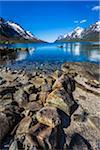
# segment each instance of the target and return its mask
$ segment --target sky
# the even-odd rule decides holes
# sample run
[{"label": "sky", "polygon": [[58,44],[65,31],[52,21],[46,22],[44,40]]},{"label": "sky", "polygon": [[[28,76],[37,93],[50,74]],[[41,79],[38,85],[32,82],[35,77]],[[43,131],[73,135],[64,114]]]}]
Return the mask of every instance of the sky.
[{"label": "sky", "polygon": [[85,28],[99,20],[100,20],[99,15],[100,8],[99,3],[98,1],[51,1],[0,1],[0,17],[2,17],[6,20],[9,20],[19,24],[26,30],[30,31],[39,38],[46,41],[52,42],[56,40],[59,35],[63,35],[66,34],[75,28],[79,26]]}]

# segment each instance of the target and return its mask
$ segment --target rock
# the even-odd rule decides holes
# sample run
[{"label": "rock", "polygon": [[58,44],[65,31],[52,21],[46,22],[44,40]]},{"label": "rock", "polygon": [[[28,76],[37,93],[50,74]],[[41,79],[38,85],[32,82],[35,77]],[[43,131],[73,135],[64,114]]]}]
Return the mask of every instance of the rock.
[{"label": "rock", "polygon": [[7,87],[2,87],[0,90],[0,94],[1,98],[6,95],[10,95],[10,98],[12,98],[12,94],[15,93],[16,89],[15,86],[10,86],[12,87],[9,86]]},{"label": "rock", "polygon": [[1,77],[0,78],[0,85],[2,85],[6,83],[6,80]]},{"label": "rock", "polygon": [[18,135],[22,135],[28,133],[30,125],[32,121],[32,118],[29,116],[26,117],[21,120],[16,132],[16,137]]},{"label": "rock", "polygon": [[24,86],[24,91],[25,91],[29,94],[38,94],[36,93],[40,90],[38,89],[32,84],[28,84]]},{"label": "rock", "polygon": [[43,105],[46,103],[46,100],[49,94],[49,92],[40,92],[39,97],[39,98]]},{"label": "rock", "polygon": [[54,107],[42,107],[44,108],[40,109],[41,110],[37,112],[36,117],[39,122],[48,126],[52,127],[53,128],[61,123],[60,122],[59,116],[57,112],[57,109]]},{"label": "rock", "polygon": [[24,108],[25,110],[29,110],[29,112],[35,112],[41,109],[42,107],[41,103],[39,101],[37,102],[29,102]]},{"label": "rock", "polygon": [[80,122],[85,122],[87,119],[88,114],[80,105],[75,112],[74,112],[72,116],[72,120]]},{"label": "rock", "polygon": [[17,90],[14,94],[14,99],[19,105],[19,106],[23,107],[23,106],[27,105],[27,104],[29,101],[28,93],[26,92],[21,88],[22,89]]},{"label": "rock", "polygon": [[37,76],[33,77],[35,78],[32,78],[30,82],[34,85],[35,85],[35,88],[40,88],[44,83],[45,85],[45,79],[43,78],[41,78]]},{"label": "rock", "polygon": [[53,74],[52,76],[55,80],[59,78],[63,73],[61,70],[56,70]]},{"label": "rock", "polygon": [[11,144],[9,148],[9,150],[18,150],[18,144],[16,140],[14,140]]},{"label": "rock", "polygon": [[61,67],[61,68],[65,73],[69,74],[74,73],[75,77],[76,76],[79,74],[81,76],[83,76],[89,79],[91,78],[92,79],[97,79],[99,82],[99,66],[97,64],[89,63],[90,62],[86,63],[74,62],[70,63],[64,63]]},{"label": "rock", "polygon": [[53,86],[53,89],[59,88],[63,88],[62,87],[69,93],[73,92],[75,89],[75,82],[72,78],[65,74],[64,73],[61,77],[56,80]]},{"label": "rock", "polygon": [[70,115],[72,110],[72,106],[73,107],[75,103],[73,99],[72,95],[70,95],[66,92],[64,88],[60,88],[62,89],[56,89],[47,96],[49,97],[47,97],[45,106],[48,105],[56,107],[63,111],[68,115]]},{"label": "rock", "polygon": [[0,144],[2,140],[3,141],[4,138],[7,134],[8,136],[8,133],[12,130],[15,125],[16,124],[20,121],[21,117],[20,113],[22,112],[18,109],[18,106],[13,106],[15,105],[11,104],[6,106],[5,107],[2,111],[1,113],[0,111]]},{"label": "rock", "polygon": [[89,80],[86,82],[84,82],[92,87],[96,88],[100,88],[100,82],[99,82],[96,80]]},{"label": "rock", "polygon": [[29,100],[30,102],[38,100],[37,99],[38,95],[36,94],[30,94],[29,96]]},{"label": "rock", "polygon": [[1,112],[0,115],[0,145],[1,147],[1,143],[4,138],[8,133],[10,131],[10,127],[8,118],[7,118],[6,114],[5,114]]},{"label": "rock", "polygon": [[69,150],[92,150],[92,148],[88,141],[79,134],[77,133],[76,132],[73,136],[72,134],[72,138],[69,146]]},{"label": "rock", "polygon": [[46,83],[42,85],[41,90],[43,92],[50,92],[51,90],[51,86],[48,84]]},{"label": "rock", "polygon": [[30,132],[29,132],[35,141],[38,141],[39,146],[42,147],[39,149],[51,149],[49,150],[54,149],[60,149],[58,148],[63,149],[60,147],[63,143],[62,141],[64,140],[64,136],[61,128],[57,126],[58,127],[53,128],[45,126],[42,124],[37,124],[35,125],[34,126],[30,128]]},{"label": "rock", "polygon": [[55,81],[56,80],[52,77],[50,76],[46,76],[48,77],[45,77],[45,80],[47,84],[51,87],[52,87],[52,86]]},{"label": "rock", "polygon": [[92,126],[94,126],[99,132],[100,130],[100,117],[96,116],[89,116],[89,120],[90,120]]}]

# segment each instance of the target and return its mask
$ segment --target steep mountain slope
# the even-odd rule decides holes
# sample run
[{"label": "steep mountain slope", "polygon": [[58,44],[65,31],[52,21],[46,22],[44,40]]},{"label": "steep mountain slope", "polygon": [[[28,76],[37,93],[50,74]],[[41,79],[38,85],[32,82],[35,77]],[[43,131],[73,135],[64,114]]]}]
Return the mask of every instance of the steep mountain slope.
[{"label": "steep mountain slope", "polygon": [[56,41],[56,42],[67,41],[99,41],[100,27],[100,21],[99,21],[94,24],[90,26],[86,29],[84,29],[80,27],[78,27],[71,32],[63,36],[64,35],[60,35]]},{"label": "steep mountain slope", "polygon": [[27,41],[36,42],[42,42],[41,40],[37,38],[30,32],[25,30],[19,25],[13,22],[7,21],[6,21],[2,18],[0,18],[0,41],[24,41],[29,42]]}]

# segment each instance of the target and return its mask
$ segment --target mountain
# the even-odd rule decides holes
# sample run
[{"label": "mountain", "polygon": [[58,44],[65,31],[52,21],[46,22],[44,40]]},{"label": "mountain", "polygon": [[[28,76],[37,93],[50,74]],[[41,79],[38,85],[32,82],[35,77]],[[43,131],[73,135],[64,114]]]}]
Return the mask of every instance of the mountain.
[{"label": "mountain", "polygon": [[100,21],[96,22],[95,24],[91,25],[87,28],[86,29],[79,27],[76,28],[71,32],[65,35],[60,35],[56,41],[57,42],[72,41],[99,41],[100,27]]},{"label": "mountain", "polygon": [[42,42],[42,40],[41,40],[36,37],[29,31],[27,31],[24,29],[18,24],[10,21],[6,21],[2,18],[0,18],[0,41],[9,41],[18,42],[16,41],[21,42],[21,41],[28,42]]}]

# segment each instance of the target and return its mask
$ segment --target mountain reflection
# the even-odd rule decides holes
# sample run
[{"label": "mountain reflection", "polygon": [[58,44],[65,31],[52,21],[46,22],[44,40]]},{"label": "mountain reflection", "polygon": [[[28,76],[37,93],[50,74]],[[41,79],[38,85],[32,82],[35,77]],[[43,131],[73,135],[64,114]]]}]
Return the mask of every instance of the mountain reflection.
[{"label": "mountain reflection", "polygon": [[67,43],[65,44],[64,42],[63,47],[63,51],[67,53],[69,53],[73,55],[80,56],[84,56],[89,58],[90,60],[95,61],[96,61],[100,62],[100,53],[98,45],[87,44],[77,43]]},{"label": "mountain reflection", "polygon": [[[98,43],[97,45],[90,43],[68,42],[70,43],[63,43],[59,44],[60,46],[59,45],[58,47],[58,43],[50,44],[45,44],[43,45],[39,44],[35,45],[29,44],[27,48],[25,44],[20,45],[21,48],[16,48],[17,46],[17,44],[13,45],[10,45],[10,47],[6,49],[5,47],[3,50],[3,45],[0,49],[0,62],[1,66],[3,63],[4,65],[9,63],[13,64],[17,62],[22,62],[27,61],[27,63],[31,61],[34,62],[39,61],[44,62],[48,62],[49,60],[52,64],[53,61],[64,62],[68,61],[72,61],[76,62],[77,61],[94,62],[99,63],[100,61],[100,52]],[[24,48],[25,46],[26,48]]]}]

